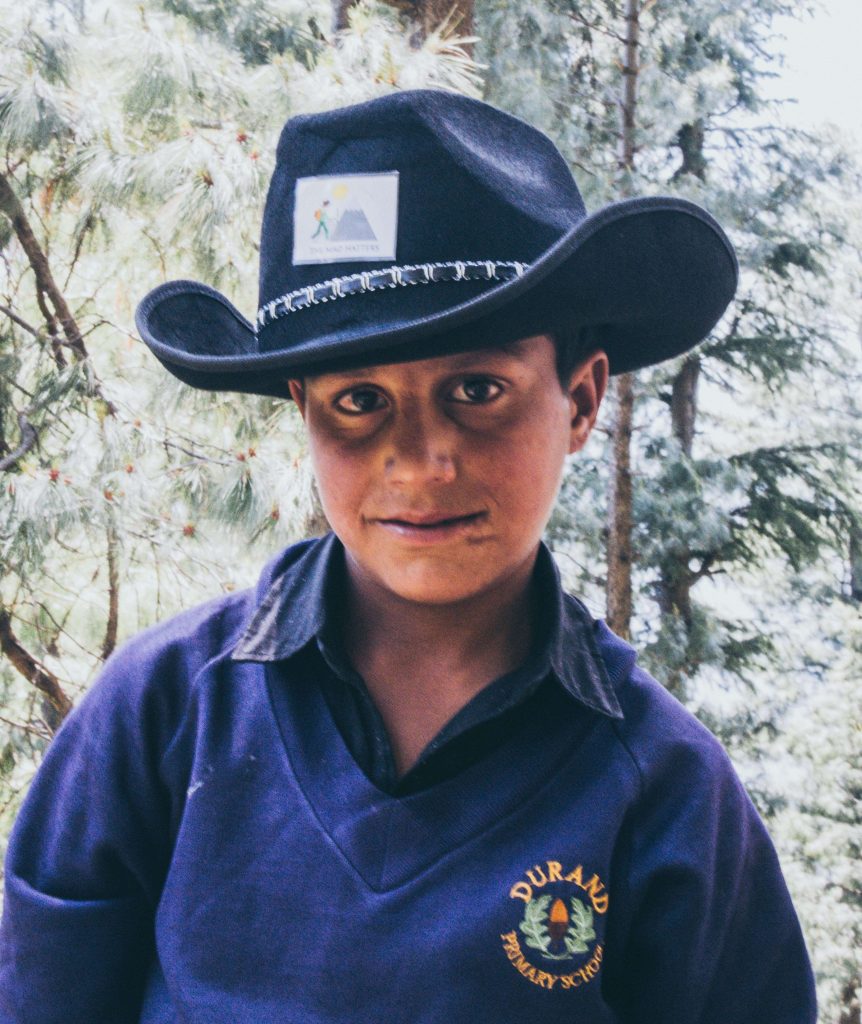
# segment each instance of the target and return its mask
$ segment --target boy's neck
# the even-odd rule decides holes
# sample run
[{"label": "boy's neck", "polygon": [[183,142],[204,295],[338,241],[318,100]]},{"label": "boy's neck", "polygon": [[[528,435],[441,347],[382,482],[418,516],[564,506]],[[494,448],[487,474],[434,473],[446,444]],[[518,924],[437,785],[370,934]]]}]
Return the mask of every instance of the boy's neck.
[{"label": "boy's neck", "polygon": [[437,732],[488,683],[521,665],[527,658],[534,636],[532,579],[535,562],[535,553],[502,585],[463,601],[447,604],[420,604],[402,599],[369,579],[347,558],[347,608],[345,642],[348,659],[363,679],[383,719],[392,743],[399,775],[407,771]]}]

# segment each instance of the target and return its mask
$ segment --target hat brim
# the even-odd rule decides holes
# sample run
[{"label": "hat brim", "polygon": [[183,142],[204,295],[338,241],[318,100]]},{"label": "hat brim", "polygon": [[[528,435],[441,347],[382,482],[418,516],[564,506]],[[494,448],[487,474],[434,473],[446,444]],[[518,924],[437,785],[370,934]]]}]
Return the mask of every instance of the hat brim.
[{"label": "hat brim", "polygon": [[[171,373],[195,387],[288,397],[286,380],[293,377],[349,366],[408,360],[461,349],[492,346],[535,334],[575,327],[585,329],[591,346],[606,350],[614,374],[646,367],[685,352],[707,336],[723,314],[737,287],[738,267],[733,248],[716,220],[696,204],[673,197],[647,197],[616,202],[585,218],[525,270],[522,276],[505,282],[471,282],[473,294],[439,312],[415,316],[400,289],[386,290],[387,315],[349,333],[329,330],[290,344],[291,318],[314,315],[312,307],[287,315],[280,327],[285,333],[285,348],[261,353],[253,325],[219,292],[196,281],[173,281],[157,287],[140,302],[135,319],[143,339]],[[451,289],[453,299],[460,284],[440,283],[417,287]],[[336,301],[350,303],[368,301],[371,295],[353,295]]]}]

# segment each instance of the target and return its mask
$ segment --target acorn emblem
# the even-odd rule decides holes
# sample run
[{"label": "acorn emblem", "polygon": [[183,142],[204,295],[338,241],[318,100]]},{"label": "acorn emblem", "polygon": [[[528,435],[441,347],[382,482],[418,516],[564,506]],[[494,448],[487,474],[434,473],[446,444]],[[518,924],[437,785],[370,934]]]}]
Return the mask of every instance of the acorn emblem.
[{"label": "acorn emblem", "polygon": [[555,944],[560,942],[568,929],[569,923],[569,914],[563,899],[557,898],[552,905],[550,911],[548,921],[548,931],[552,940]]},{"label": "acorn emblem", "polygon": [[545,960],[567,960],[576,954],[587,952],[589,948],[588,944],[596,939],[592,909],[574,896],[567,902],[561,898],[554,898],[547,893],[527,901],[519,930],[524,935],[526,946],[539,951]]}]

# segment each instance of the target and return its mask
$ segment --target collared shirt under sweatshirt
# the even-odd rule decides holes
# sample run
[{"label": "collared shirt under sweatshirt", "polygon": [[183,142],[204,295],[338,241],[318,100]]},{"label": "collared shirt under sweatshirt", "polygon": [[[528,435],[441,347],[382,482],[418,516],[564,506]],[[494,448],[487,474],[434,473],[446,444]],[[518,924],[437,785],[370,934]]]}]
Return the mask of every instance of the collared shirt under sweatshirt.
[{"label": "collared shirt under sweatshirt", "polygon": [[[307,609],[324,603],[338,548],[332,538],[293,546],[269,562],[256,589],[215,599],[141,633],[110,658],[99,680],[56,735],[16,822],[6,861],[6,900],[0,938],[0,1024],[397,1024],[533,1022],[548,1024],[813,1024],[816,1016],[811,972],[798,924],[769,837],[717,740],[635,663],[634,652],[555,585],[556,620],[533,652],[534,667],[514,686],[516,713],[494,742],[406,792],[386,792],[361,768],[344,722],[336,725],[320,666],[327,638]],[[462,712],[465,737],[506,715]]]},{"label": "collared shirt under sweatshirt", "polygon": [[[290,659],[304,650],[333,717],[357,764],[377,787],[394,795],[406,795],[447,778],[482,758],[517,728],[518,716],[531,710],[522,706],[543,687],[561,687],[572,699],[607,714],[620,715],[617,699],[608,685],[591,636],[592,620],[583,605],[563,593],[552,555],[543,544],[539,550],[532,582],[533,624],[536,635],[531,652],[523,664],[485,687],[439,731],[404,777],[398,778],[392,746],[382,719],[361,677],[354,671],[343,651],[340,624],[345,618],[345,582],[344,549],[332,533],[322,541],[319,553],[301,580],[289,574],[277,577],[231,657],[272,662],[275,671],[290,678],[293,667]],[[405,685],[409,680],[409,666],[405,664]]]}]

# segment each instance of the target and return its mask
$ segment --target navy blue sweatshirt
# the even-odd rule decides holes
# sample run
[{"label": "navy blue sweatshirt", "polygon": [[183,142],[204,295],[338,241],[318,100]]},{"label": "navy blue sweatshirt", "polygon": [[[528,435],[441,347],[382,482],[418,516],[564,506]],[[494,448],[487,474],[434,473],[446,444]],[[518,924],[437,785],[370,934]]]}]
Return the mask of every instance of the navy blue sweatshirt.
[{"label": "navy blue sweatshirt", "polygon": [[[5,909],[0,934],[0,1023],[5,1024],[451,1024],[510,1021],[599,1024],[814,1024],[812,971],[770,839],[718,742],[635,662],[634,652],[599,622],[590,623],[588,649],[571,653],[584,679],[578,700],[562,687],[541,687],[520,722],[498,745],[448,779],[401,797],[383,792],[359,769],[329,711],[307,643],[279,662],[239,660],[238,645],[257,615],[280,614],[290,630],[290,602],[301,600],[326,542],[291,547],[267,566],[257,589],[219,598],[139,634],[109,660],[100,679],[58,732],[19,815],[7,853]],[[587,616],[581,605],[561,595],[565,614]],[[279,606],[266,602],[278,581]]]}]

